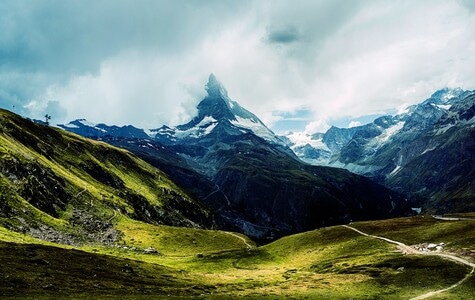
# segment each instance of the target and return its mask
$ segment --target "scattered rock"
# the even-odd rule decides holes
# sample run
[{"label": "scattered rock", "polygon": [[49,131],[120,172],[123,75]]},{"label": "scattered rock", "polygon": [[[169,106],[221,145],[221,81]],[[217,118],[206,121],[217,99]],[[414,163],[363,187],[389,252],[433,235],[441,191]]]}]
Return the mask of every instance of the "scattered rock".
[{"label": "scattered rock", "polygon": [[404,271],[404,267],[400,267],[396,270],[402,272]]},{"label": "scattered rock", "polygon": [[43,289],[48,290],[57,290],[57,288],[52,284],[48,284],[44,286],[43,285]]},{"label": "scattered rock", "polygon": [[34,226],[29,226],[27,234],[40,239],[44,240],[63,244],[72,245],[77,243],[76,239],[70,234],[65,232],[60,231],[48,226],[43,224],[39,224],[38,226],[32,227]]},{"label": "scattered rock", "polygon": [[121,271],[125,273],[133,273],[133,269],[129,264],[126,264],[122,267]]},{"label": "scattered rock", "polygon": [[158,254],[158,253],[157,249],[153,248],[154,247],[150,247],[146,249],[143,251],[147,254]]},{"label": "scattered rock", "polygon": [[39,265],[48,265],[50,264],[49,261],[43,260],[45,259],[37,258],[36,259],[32,259],[31,262],[31,263]]}]

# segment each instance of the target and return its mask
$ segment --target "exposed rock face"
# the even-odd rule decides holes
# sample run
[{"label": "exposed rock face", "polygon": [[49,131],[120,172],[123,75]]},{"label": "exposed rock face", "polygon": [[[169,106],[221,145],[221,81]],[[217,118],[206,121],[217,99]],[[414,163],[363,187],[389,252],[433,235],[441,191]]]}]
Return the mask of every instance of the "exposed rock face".
[{"label": "exposed rock face", "polygon": [[[352,128],[331,128],[320,138],[323,144],[315,146],[313,154],[308,146],[304,153],[298,146],[290,144],[292,148],[299,157],[311,163],[342,167],[356,173],[370,177],[391,188],[416,198],[427,212],[444,212],[473,211],[473,204],[475,177],[472,171],[474,165],[473,158],[474,150],[473,146],[475,126],[474,111],[474,93],[457,89],[444,89],[434,93],[430,98],[419,104],[408,107],[405,111],[395,115],[382,117],[369,124]],[[321,151],[328,151],[329,148],[331,152],[328,159],[315,159],[314,152]]]},{"label": "exposed rock face", "polygon": [[443,115],[431,129],[424,132],[416,139],[406,141],[404,147],[399,150],[400,164],[394,164],[394,168],[386,178],[386,184],[398,190],[413,193],[429,200],[423,204],[426,210],[439,213],[467,211],[473,211],[475,207],[473,200],[475,196],[475,109],[475,94],[466,98],[462,102],[452,106],[447,113]]},{"label": "exposed rock face", "polygon": [[177,145],[193,143],[207,147],[210,142],[212,143],[216,140],[234,138],[247,133],[251,133],[262,138],[270,143],[284,147],[286,145],[268,128],[267,128],[259,118],[229,98],[226,90],[212,73],[206,85],[206,90],[208,94],[197,106],[198,114],[188,123],[174,127],[164,126],[151,132],[156,133],[155,139],[160,142],[167,145]]},{"label": "exposed rock face", "polygon": [[350,141],[356,131],[353,129],[345,129],[332,126],[323,136],[322,142],[332,151],[340,151],[342,148],[344,146]]},{"label": "exposed rock face", "polygon": [[23,163],[19,160],[14,158],[10,160],[3,160],[0,169],[0,173],[12,180],[16,186],[20,195],[33,206],[41,210],[54,217],[58,217],[60,212],[65,209],[67,205],[72,199],[72,195],[66,190],[66,184],[64,179],[58,176],[50,169],[44,167],[37,163],[32,161]]},{"label": "exposed rock face", "polygon": [[313,161],[322,161],[329,160],[331,157],[331,152],[327,150],[312,147],[310,144],[304,144],[306,145],[294,147],[293,150],[298,157],[305,157],[310,160]]}]

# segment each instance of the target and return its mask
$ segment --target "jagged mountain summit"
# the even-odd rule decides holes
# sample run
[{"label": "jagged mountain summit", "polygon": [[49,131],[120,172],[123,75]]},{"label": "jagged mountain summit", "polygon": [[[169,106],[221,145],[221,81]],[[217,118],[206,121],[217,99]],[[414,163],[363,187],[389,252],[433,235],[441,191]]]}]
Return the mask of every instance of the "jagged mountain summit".
[{"label": "jagged mountain summit", "polygon": [[[389,115],[377,118],[371,123],[349,128],[341,128],[333,126],[324,133],[317,133],[313,135],[306,135],[302,133],[290,133],[281,137],[287,140],[287,145],[303,160],[309,163],[321,165],[331,165],[351,169],[356,158],[366,157],[373,154],[385,144],[391,141],[395,135],[406,133],[418,134],[433,127],[442,116],[448,113],[453,105],[461,102],[474,92],[466,91],[459,88],[451,89],[445,88],[435,92],[431,97],[420,103],[408,107],[394,115]],[[310,149],[309,146],[315,150],[304,153],[299,149]],[[353,152],[354,148],[358,148],[359,153]]]},{"label": "jagged mountain summit", "polygon": [[205,87],[208,94],[198,105],[198,115],[185,124],[173,127],[173,126],[164,125],[157,129],[142,129],[129,125],[120,127],[114,125],[110,126],[103,123],[95,124],[90,122],[85,119],[79,119],[72,121],[67,124],[58,124],[59,127],[86,137],[99,138],[107,136],[111,137],[130,138],[139,138],[143,139],[150,138],[154,139],[164,144],[173,144],[180,141],[186,141],[190,139],[200,139],[210,134],[215,130],[217,134],[224,131],[228,134],[235,135],[242,135],[250,132],[272,143],[285,146],[283,142],[255,115],[229,98],[227,91],[214,75],[210,74],[208,81]]},{"label": "jagged mountain summit", "polygon": [[140,157],[163,170],[174,180],[199,200],[208,205],[220,215],[225,227],[236,230],[258,239],[272,239],[280,236],[333,224],[339,224],[355,220],[382,218],[404,215],[410,211],[408,202],[401,196],[365,178],[340,169],[310,166],[302,163],[288,147],[252,113],[230,99],[223,85],[211,74],[205,87],[208,95],[197,105],[197,115],[190,121],[185,124],[173,127],[165,126],[158,129],[147,139],[123,137],[102,136],[102,140],[127,149],[135,153]]},{"label": "jagged mountain summit", "polygon": [[381,117],[368,124],[351,128],[342,128],[332,127],[325,133],[306,138],[312,142],[303,145],[293,143],[295,134],[288,136],[288,144],[302,160],[315,164],[342,167],[356,173],[371,177],[379,182],[406,194],[421,196],[424,200],[421,205],[429,211],[442,212],[473,210],[473,201],[469,200],[474,195],[475,177],[471,171],[475,163],[473,158],[474,148],[475,120],[473,116],[475,92],[446,88],[436,92],[429,98],[419,104],[410,106],[394,115]]},{"label": "jagged mountain summit", "polygon": [[200,139],[212,133],[218,134],[225,133],[229,135],[241,135],[250,132],[272,143],[283,145],[282,141],[255,115],[241,106],[236,102],[229,98],[227,91],[217,79],[214,74],[210,74],[208,82],[205,87],[208,94],[198,105],[198,114],[188,123],[174,127],[164,126],[151,132],[155,133],[155,139],[165,144],[175,143],[180,141],[186,141],[190,139]]}]

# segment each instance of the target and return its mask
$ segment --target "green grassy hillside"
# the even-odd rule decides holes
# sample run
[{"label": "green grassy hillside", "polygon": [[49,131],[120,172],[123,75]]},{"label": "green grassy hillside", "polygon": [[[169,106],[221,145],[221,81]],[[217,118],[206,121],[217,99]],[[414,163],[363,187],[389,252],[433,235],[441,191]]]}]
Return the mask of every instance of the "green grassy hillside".
[{"label": "green grassy hillside", "polygon": [[[0,249],[5,279],[0,284],[0,294],[20,297],[29,296],[82,297],[113,296],[130,298],[149,295],[153,297],[170,295],[187,297],[205,295],[209,297],[225,299],[239,297],[266,298],[351,299],[408,299],[430,292],[446,288],[462,280],[470,271],[469,267],[436,256],[422,255],[405,255],[397,250],[395,245],[374,238],[363,236],[347,228],[340,226],[325,228],[283,238],[265,246],[257,247],[244,237],[225,232],[151,225],[138,222],[119,223],[118,227],[124,230],[125,236],[120,247],[86,245],[79,247],[54,245],[4,229],[0,230]],[[356,228],[393,239],[404,237],[403,231],[412,233],[405,241],[409,244],[445,240],[447,245],[446,251],[474,261],[469,254],[474,252],[473,242],[467,243],[465,237],[475,236],[474,221],[443,221],[421,217],[357,223],[351,225]],[[435,299],[466,299],[475,295],[473,274],[458,287],[437,295]],[[159,252],[148,254],[143,250],[153,246]],[[441,235],[442,227],[446,234]]]},{"label": "green grassy hillside", "polygon": [[212,215],[208,209],[192,199],[163,173],[126,151],[112,147],[104,143],[88,140],[62,130],[36,124],[6,111],[0,109],[0,224],[14,231],[26,233],[47,240],[69,244],[80,244],[86,242],[96,242],[104,244],[112,244],[118,241],[122,233],[117,230],[116,224],[136,220],[152,224],[164,224],[188,227],[212,226]]},{"label": "green grassy hillside", "polygon": [[[213,224],[213,213],[192,199],[161,172],[128,152],[100,142],[94,142],[60,130],[36,124],[0,109],[0,298],[88,298],[109,297],[118,299],[169,296],[183,297],[202,296],[227,299],[238,297],[257,298],[392,299],[407,299],[451,286],[466,277],[470,267],[436,256],[399,253],[394,244],[360,234],[343,226],[329,227],[286,237],[259,247],[247,237],[236,233],[204,229]],[[466,219],[453,221],[439,220],[428,216],[356,223],[352,226],[370,234],[387,237],[410,245],[445,242],[445,250],[474,263],[475,225],[472,214],[465,214]],[[468,299],[475,295],[474,276],[470,276],[462,284],[435,297],[444,299]]]}]

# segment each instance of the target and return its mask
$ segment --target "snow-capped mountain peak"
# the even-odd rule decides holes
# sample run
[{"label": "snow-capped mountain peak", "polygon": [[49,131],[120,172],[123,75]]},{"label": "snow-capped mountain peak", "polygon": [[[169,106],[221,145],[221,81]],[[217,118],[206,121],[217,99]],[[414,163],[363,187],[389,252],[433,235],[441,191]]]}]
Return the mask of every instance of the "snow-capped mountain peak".
[{"label": "snow-capped mountain peak", "polygon": [[428,99],[423,102],[423,104],[430,103],[437,105],[443,105],[452,104],[458,101],[462,98],[464,98],[464,96],[467,92],[460,88],[447,88],[447,87],[433,93]]},{"label": "snow-capped mountain peak", "polygon": [[217,120],[227,119],[227,120],[236,122],[239,119],[247,119],[254,123],[260,123],[264,126],[258,117],[241,106],[235,101],[231,100],[226,89],[216,77],[214,74],[210,74],[208,81],[205,87],[208,94],[208,96],[199,103],[198,107],[199,115],[192,122],[199,120],[201,121],[202,117],[208,115],[213,117]]},{"label": "snow-capped mountain peak", "polygon": [[[418,153],[421,141],[417,137],[432,134],[431,137],[443,134],[456,125],[464,126],[474,120],[473,97],[474,91],[466,91],[459,88],[452,89],[444,88],[435,92],[427,99],[420,103],[409,106],[402,109],[396,114],[381,117],[368,124],[350,128],[340,128],[332,126],[323,136],[313,137],[300,133],[293,133],[285,136],[288,144],[298,157],[309,163],[344,167],[354,172],[374,176],[396,174],[393,170],[399,170],[402,164],[416,156],[424,154],[424,150],[435,148],[434,144],[429,145]],[[404,148],[410,141],[417,144],[415,148]]]},{"label": "snow-capped mountain peak", "polygon": [[178,139],[199,138],[211,134],[215,128],[219,125],[230,127],[235,134],[242,134],[251,132],[260,137],[275,144],[283,145],[283,142],[268,128],[263,123],[258,117],[238,104],[237,102],[230,99],[227,91],[214,74],[210,74],[208,81],[205,87],[208,94],[198,105],[198,114],[188,123],[174,127],[172,135],[169,128],[157,130],[157,138],[160,139],[160,135],[164,136],[175,141]]},{"label": "snow-capped mountain peak", "polygon": [[228,93],[227,91],[221,83],[217,80],[216,76],[212,73],[211,73],[208,78],[208,82],[205,87],[205,88],[207,92],[210,97],[217,97],[228,98]]}]

